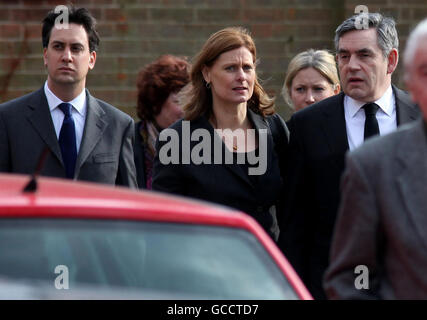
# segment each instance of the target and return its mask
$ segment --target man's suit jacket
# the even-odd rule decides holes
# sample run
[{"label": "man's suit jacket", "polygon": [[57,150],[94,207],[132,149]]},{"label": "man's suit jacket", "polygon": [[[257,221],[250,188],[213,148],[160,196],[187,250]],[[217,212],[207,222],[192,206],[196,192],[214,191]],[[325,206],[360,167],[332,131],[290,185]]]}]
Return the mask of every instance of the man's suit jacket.
[{"label": "man's suit jacket", "polygon": [[143,141],[139,129],[141,122],[137,122],[139,123],[135,123],[135,138],[133,150],[134,152],[134,160],[136,168],[136,172],[138,187],[141,189],[146,189],[147,187],[146,174],[145,153]]},{"label": "man's suit jacket", "polygon": [[[343,176],[343,193],[331,250],[331,263],[325,277],[325,290],[330,298],[341,299],[370,299],[374,298],[391,299],[427,299],[427,188],[427,139],[423,119],[415,121],[386,136],[374,139],[348,154],[346,170]],[[356,289],[354,284],[357,276],[354,269],[359,265],[365,265],[369,273],[369,289]],[[364,283],[359,279],[358,284]]]},{"label": "man's suit jacket", "polygon": [[[41,175],[65,178],[66,176],[59,144],[55,131],[46,96],[43,87],[39,90],[0,105],[0,171],[28,174],[34,173],[42,151],[48,146],[50,152],[41,171]],[[82,140],[76,162],[74,179],[103,183],[123,185],[136,188],[136,176],[133,155],[134,123],[129,116],[110,105],[92,96],[86,91],[87,112]]]},{"label": "man's suit jacket", "polygon": [[[289,122],[290,138],[290,156],[288,164],[285,198],[286,208],[284,216],[279,217],[281,233],[279,244],[284,253],[299,274],[314,297],[318,299],[326,298],[322,287],[322,277],[328,265],[329,250],[340,197],[339,187],[341,175],[344,169],[345,154],[349,148],[346,130],[346,125],[344,113],[344,93],[325,99],[294,114]],[[411,101],[409,95],[393,86],[397,111],[397,121],[398,125],[411,121],[419,117],[419,109]]]},{"label": "man's suit jacket", "polygon": [[[180,151],[179,156],[180,164],[173,164],[163,165],[159,159],[159,151],[167,142],[158,140],[157,155],[154,161],[153,181],[152,186],[154,190],[177,194],[204,200],[228,206],[242,211],[250,215],[260,223],[273,239],[277,240],[279,231],[276,214],[271,206],[276,205],[282,191],[282,181],[279,166],[279,153],[282,158],[287,150],[288,138],[288,130],[283,120],[277,115],[270,116],[270,120],[265,119],[248,109],[248,114],[254,125],[255,129],[267,129],[267,156],[266,160],[267,166],[264,174],[250,178],[241,166],[235,162],[231,164],[213,164],[214,139],[219,139],[219,143],[222,144],[222,154],[229,152],[210,124],[207,118],[203,116],[190,122],[190,129],[192,133],[199,129],[203,129],[208,132],[211,139],[211,164],[196,164],[192,161],[188,164],[181,164],[182,154],[181,150],[184,137],[182,133],[183,120],[178,121],[168,129],[163,130],[160,136],[170,129],[176,130],[179,136],[179,145]],[[270,129],[269,121],[275,120],[277,133],[281,133],[278,139],[274,139]],[[191,141],[190,150],[192,150],[200,141]],[[256,185],[252,179],[257,180]]]}]

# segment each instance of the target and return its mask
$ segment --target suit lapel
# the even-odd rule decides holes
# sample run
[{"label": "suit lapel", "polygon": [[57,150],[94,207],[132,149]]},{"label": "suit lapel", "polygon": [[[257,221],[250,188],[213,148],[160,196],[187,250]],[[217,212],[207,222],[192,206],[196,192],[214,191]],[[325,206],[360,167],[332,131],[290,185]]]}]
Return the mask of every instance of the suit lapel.
[{"label": "suit lapel", "polygon": [[427,222],[426,207],[427,209],[427,199],[425,191],[425,187],[427,182],[427,143],[422,120],[418,120],[407,133],[406,140],[402,144],[397,156],[397,161],[401,170],[396,170],[396,180],[402,195],[402,199],[409,214],[409,217],[412,221],[416,231],[427,249],[427,233],[425,229]]},{"label": "suit lapel", "polygon": [[344,93],[340,93],[340,94],[331,98],[328,108],[323,109],[323,119],[321,119],[321,126],[326,137],[330,149],[333,154],[344,154],[349,149],[346,129],[346,125],[344,113]]},{"label": "suit lapel", "polygon": [[[324,118],[321,125],[326,136],[331,151],[336,154],[344,154],[349,149],[344,112],[344,93],[342,92],[338,95],[330,98],[329,106],[323,110]],[[420,113],[418,108],[412,103],[408,94],[394,86],[393,85],[393,90],[396,99],[397,121],[398,125],[412,121],[418,118]]]},{"label": "suit lapel", "polygon": [[96,99],[91,96],[86,89],[87,103],[87,113],[84,130],[79,153],[76,162],[75,177],[77,177],[79,173],[81,167],[93,150],[94,148],[101,138],[104,131],[108,124],[105,118],[106,117],[105,113],[96,100]]},{"label": "suit lapel", "polygon": [[[258,130],[265,130],[263,131],[267,133],[267,143],[266,154],[267,165],[266,167],[268,171],[270,167],[271,168],[274,153],[274,145],[273,134],[269,125],[266,119],[265,119],[260,115],[254,112],[250,109],[248,109],[248,114],[249,118],[253,121],[254,126],[258,133],[261,132]],[[258,156],[262,156],[261,154]]]},{"label": "suit lapel", "polygon": [[411,100],[409,95],[403,91],[394,86],[392,86],[396,101],[396,108],[397,126],[414,120],[418,118],[420,114],[419,110],[414,104]]},{"label": "suit lapel", "polygon": [[39,134],[49,148],[50,148],[51,152],[60,162],[62,165],[62,157],[58,141],[50,112],[48,103],[42,86],[42,88],[35,92],[33,100],[29,103],[28,107],[30,111],[27,117],[28,120],[35,129]]}]

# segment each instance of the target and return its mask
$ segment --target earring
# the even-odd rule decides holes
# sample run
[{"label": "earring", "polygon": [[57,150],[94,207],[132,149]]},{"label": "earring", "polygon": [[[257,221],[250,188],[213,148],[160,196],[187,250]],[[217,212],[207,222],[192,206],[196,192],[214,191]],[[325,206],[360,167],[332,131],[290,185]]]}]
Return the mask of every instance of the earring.
[{"label": "earring", "polygon": [[206,85],[205,85],[207,89],[210,89],[211,88],[211,84],[207,82],[206,81]]}]

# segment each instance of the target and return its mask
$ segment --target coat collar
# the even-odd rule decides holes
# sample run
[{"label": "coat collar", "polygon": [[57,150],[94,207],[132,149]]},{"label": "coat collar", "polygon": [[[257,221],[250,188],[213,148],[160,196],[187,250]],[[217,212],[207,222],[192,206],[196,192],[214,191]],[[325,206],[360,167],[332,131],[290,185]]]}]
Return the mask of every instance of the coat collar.
[{"label": "coat collar", "polygon": [[43,87],[34,93],[34,94],[28,104],[29,111],[30,111],[27,117],[28,120],[44,141],[49,148],[52,154],[58,159],[61,164],[63,164],[62,157],[58,140],[56,136],[55,131],[46,96],[44,92],[44,88]]},{"label": "coat collar", "polygon": [[325,107],[322,113],[324,118],[319,120],[324,133],[326,136],[329,147],[334,154],[344,154],[349,149],[347,135],[345,118],[344,113],[344,99],[345,95],[342,91],[341,93],[333,97],[329,98],[327,108]]},{"label": "coat collar", "polygon": [[397,126],[402,124],[407,123],[416,119],[420,116],[420,111],[418,107],[411,101],[410,97],[407,93],[393,85],[392,85],[394,96],[395,94],[396,108]]}]

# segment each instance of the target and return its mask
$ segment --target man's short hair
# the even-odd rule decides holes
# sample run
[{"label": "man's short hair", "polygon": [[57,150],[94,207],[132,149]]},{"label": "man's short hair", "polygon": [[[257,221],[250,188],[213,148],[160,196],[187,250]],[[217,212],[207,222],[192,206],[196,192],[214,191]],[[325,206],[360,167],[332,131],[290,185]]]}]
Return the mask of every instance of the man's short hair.
[{"label": "man's short hair", "polygon": [[[88,37],[89,44],[89,48],[90,52],[97,51],[99,46],[100,39],[98,34],[96,30],[96,20],[90,13],[86,8],[79,8],[77,9],[73,6],[67,5],[68,13],[68,23],[74,23],[83,26],[87,33]],[[49,42],[51,31],[55,24],[56,18],[63,13],[61,12],[55,13],[55,10],[51,10],[43,20],[42,34],[42,38],[43,48],[47,48]]]},{"label": "man's short hair", "polygon": [[409,35],[406,45],[403,57],[405,67],[407,68],[410,66],[414,59],[416,51],[421,43],[424,43],[421,41],[426,41],[427,37],[427,18],[426,18],[418,24],[415,28]]},{"label": "man's short hair", "polygon": [[347,32],[355,30],[360,30],[357,22],[357,18],[362,19],[360,18],[367,19],[369,28],[375,28],[377,32],[378,45],[382,51],[384,57],[387,57],[393,48],[397,50],[399,45],[398,34],[396,28],[394,19],[390,17],[385,17],[379,13],[364,13],[366,14],[355,15],[351,17],[346,20],[336,29],[335,34],[335,47],[338,52],[339,48],[339,39]]}]

